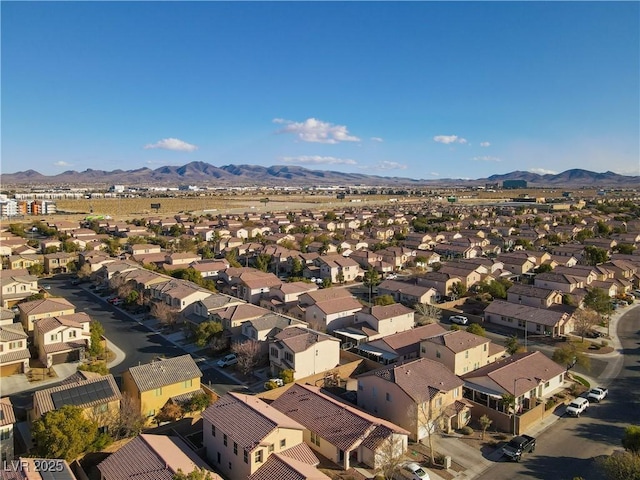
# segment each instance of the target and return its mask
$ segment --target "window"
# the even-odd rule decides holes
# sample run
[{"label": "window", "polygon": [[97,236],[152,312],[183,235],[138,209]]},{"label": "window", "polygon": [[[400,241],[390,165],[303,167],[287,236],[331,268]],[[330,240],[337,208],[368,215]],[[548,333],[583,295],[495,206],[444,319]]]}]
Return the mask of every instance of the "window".
[{"label": "window", "polygon": [[228,439],[227,434],[223,434],[223,442],[226,447],[228,444]]},{"label": "window", "polygon": [[286,361],[291,362],[295,361],[293,355],[289,352],[285,352],[285,353],[284,357]]},{"label": "window", "polygon": [[193,384],[193,379],[188,379],[183,382],[183,387],[186,388],[191,388]]},{"label": "window", "polygon": [[426,353],[426,349],[423,345],[421,348],[421,353],[425,354]]},{"label": "window", "polygon": [[465,352],[465,358],[468,359],[469,357],[469,352],[467,349]]},{"label": "window", "polygon": [[453,397],[456,398],[459,396],[459,388],[455,388],[453,392]]},{"label": "window", "polygon": [[232,470],[232,462],[229,462],[228,465],[229,470]]},{"label": "window", "polygon": [[238,445],[235,441],[233,444],[233,451],[236,456],[237,456],[238,450]]},{"label": "window", "polygon": [[244,463],[248,464],[248,454],[247,450],[244,450]]},{"label": "window", "polygon": [[268,447],[268,453],[273,453],[274,451],[274,444],[270,444]]},{"label": "window", "polygon": [[387,392],[385,395],[386,401],[391,401],[391,397],[390,393]]},{"label": "window", "polygon": [[280,447],[281,449],[286,447],[286,439],[281,439],[280,442]]},{"label": "window", "polygon": [[487,345],[486,342],[483,346],[483,349],[486,353],[487,349]]},{"label": "window", "polygon": [[155,393],[156,398],[157,397],[162,395],[162,387],[158,387],[160,388],[156,388],[154,393]]},{"label": "window", "polygon": [[273,348],[273,346],[270,350],[270,353],[272,357],[277,359],[278,358],[279,358],[278,352],[279,353],[277,348]]},{"label": "window", "polygon": [[547,381],[544,386],[545,390],[547,388],[549,388],[550,384],[550,383],[551,382]]},{"label": "window", "polygon": [[71,338],[76,338],[77,334],[78,333],[74,330],[70,330],[69,333],[68,337]]},{"label": "window", "polygon": [[216,437],[216,427],[217,426],[213,425],[211,427],[211,433],[213,437]]},{"label": "window", "polygon": [[363,385],[360,383],[358,383],[358,391],[363,391],[364,389]]},{"label": "window", "polygon": [[217,463],[220,464],[221,462],[221,456],[220,452],[217,452]]},{"label": "window", "polygon": [[311,432],[311,442],[316,445],[319,446],[320,446],[320,437],[313,432]]},{"label": "window", "polygon": [[10,438],[11,434],[11,429],[4,429],[0,431],[0,440],[7,440]]},{"label": "window", "polygon": [[148,411],[148,417],[152,417],[155,416],[155,409],[152,409]]},{"label": "window", "polygon": [[441,355],[439,350],[436,350],[436,358],[441,358]]},{"label": "window", "polygon": [[57,339],[57,334],[53,334],[51,335],[50,336],[50,340],[52,341],[56,341]]},{"label": "window", "polygon": [[255,463],[262,463],[263,459],[263,453],[262,449],[255,451],[254,459]]}]

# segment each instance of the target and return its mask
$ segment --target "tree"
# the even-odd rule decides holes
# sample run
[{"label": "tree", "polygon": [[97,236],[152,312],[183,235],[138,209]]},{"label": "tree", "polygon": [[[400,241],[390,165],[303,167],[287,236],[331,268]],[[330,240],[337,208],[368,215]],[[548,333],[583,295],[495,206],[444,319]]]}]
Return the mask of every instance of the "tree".
[{"label": "tree", "polygon": [[391,305],[395,303],[395,301],[392,295],[388,294],[387,295],[383,295],[375,297],[374,302],[375,306],[382,306]]},{"label": "tree", "polygon": [[243,374],[247,375],[255,366],[259,364],[260,358],[260,343],[252,339],[242,342],[233,343],[231,350],[237,355],[238,363],[238,367]]},{"label": "tree", "polygon": [[369,296],[369,303],[371,303],[371,300],[373,289],[376,286],[380,283],[380,276],[377,271],[376,271],[370,266],[363,276],[363,284],[368,288]]},{"label": "tree", "polygon": [[484,415],[483,415],[479,418],[479,422],[481,427],[482,433],[481,439],[484,440],[485,435],[486,431],[490,426],[493,422],[486,414]]},{"label": "tree", "polygon": [[167,402],[161,409],[154,419],[158,424],[166,422],[171,422],[176,421],[180,419],[184,416],[184,412],[181,406],[175,403],[171,402]]},{"label": "tree", "polygon": [[423,325],[437,321],[441,318],[442,310],[436,306],[426,303],[418,303],[414,305],[415,312],[420,316],[419,325]]},{"label": "tree", "polygon": [[120,407],[117,416],[114,420],[114,428],[110,429],[116,439],[133,437],[139,434],[143,429],[146,423],[146,419],[142,414],[137,404],[131,395],[124,394],[120,402]]},{"label": "tree", "polygon": [[45,458],[63,458],[70,462],[91,448],[92,443],[98,438],[98,425],[84,416],[81,408],[71,405],[65,405],[60,408],[48,412],[34,422],[31,431],[38,455]]},{"label": "tree", "polygon": [[77,273],[77,276],[82,279],[89,279],[91,275],[92,271],[91,272],[91,267],[88,263],[84,263],[80,268]]},{"label": "tree", "polygon": [[44,272],[44,265],[43,265],[39,263],[35,263],[28,267],[28,271],[30,275],[38,276],[42,275]]},{"label": "tree", "polygon": [[57,253],[59,250],[57,246],[51,245],[53,246],[50,246],[46,247],[42,253],[46,255],[46,254]]},{"label": "tree", "polygon": [[268,271],[270,263],[271,263],[271,255],[266,254],[262,253],[264,254],[259,254],[256,258],[255,262],[256,264],[256,268],[261,271],[266,272]]},{"label": "tree", "polygon": [[195,344],[199,347],[204,347],[209,344],[209,343],[214,336],[223,331],[223,327],[221,322],[211,320],[200,323],[196,328],[194,332],[195,338]]},{"label": "tree", "polygon": [[190,399],[189,401],[184,404],[183,409],[189,413],[202,411],[210,405],[211,401],[210,397],[204,393],[195,393]]},{"label": "tree", "polygon": [[70,253],[79,251],[80,249],[79,245],[70,240],[67,240],[63,242],[62,246],[62,250],[65,252]]},{"label": "tree", "polygon": [[344,274],[341,269],[338,273],[336,278],[339,284],[344,284],[345,279]]},{"label": "tree", "polygon": [[634,244],[629,244],[621,243],[616,246],[616,250],[621,254],[630,255],[634,252],[636,248]]},{"label": "tree", "polygon": [[194,283],[198,285],[202,285],[203,281],[202,274],[198,271],[194,269],[190,268],[186,268],[184,269],[178,269],[171,272],[172,277],[180,279]]},{"label": "tree", "polygon": [[139,292],[136,290],[131,290],[127,296],[125,300],[126,303],[130,305],[137,303],[138,303],[140,296]]},{"label": "tree", "polygon": [[167,304],[161,301],[156,301],[151,304],[150,310],[150,314],[159,320],[163,323],[168,325],[172,325],[177,319],[178,312]]},{"label": "tree", "polygon": [[581,341],[584,342],[584,338],[587,333],[596,325],[600,322],[600,317],[597,312],[591,309],[585,308],[587,309],[578,309],[573,313],[575,331],[581,336]]},{"label": "tree", "polygon": [[411,421],[415,423],[417,432],[425,432],[428,440],[430,455],[431,465],[435,465],[435,438],[442,429],[444,418],[444,403],[443,394],[436,388],[427,386],[427,393],[422,397],[416,400],[415,408],[409,408],[409,414],[413,416]]},{"label": "tree", "polygon": [[384,440],[382,444],[378,448],[376,452],[376,462],[379,466],[377,471],[386,479],[396,478],[396,475],[404,462],[404,447],[402,439],[394,434],[392,434]]},{"label": "tree", "polygon": [[104,329],[100,322],[93,320],[95,321],[91,321],[90,328],[90,345],[88,350],[90,355],[93,357],[97,357],[103,354],[105,350],[102,341],[102,337],[104,334]]},{"label": "tree", "polygon": [[120,250],[120,243],[117,239],[113,238],[109,238],[104,240],[104,242],[106,246],[106,250],[110,255],[114,256],[118,254]]},{"label": "tree", "polygon": [[472,323],[467,327],[466,331],[469,333],[483,337],[487,336],[486,335],[486,331],[480,324],[476,323]]},{"label": "tree", "polygon": [[109,374],[109,369],[107,366],[105,361],[100,361],[96,362],[92,362],[87,364],[83,363],[78,366],[77,370],[81,371],[85,371],[97,373],[104,376]]},{"label": "tree", "polygon": [[602,471],[606,480],[640,480],[640,455],[635,455],[629,452],[614,452],[613,454],[597,460],[598,465]]},{"label": "tree", "polygon": [[466,295],[467,291],[467,287],[461,282],[456,282],[451,286],[450,291],[451,295],[456,298],[460,298]]},{"label": "tree", "polygon": [[550,272],[554,269],[553,268],[550,264],[546,263],[544,263],[535,269],[535,273],[543,273]]},{"label": "tree", "polygon": [[607,293],[603,290],[599,288],[593,288],[589,289],[583,300],[585,306],[595,311],[601,315],[606,316],[610,315],[612,311],[611,299]]},{"label": "tree", "polygon": [[588,371],[590,368],[590,361],[589,357],[579,352],[573,344],[569,343],[555,349],[552,355],[552,360],[561,365],[567,367],[567,369],[571,368],[574,364],[578,364]]},{"label": "tree", "polygon": [[631,425],[625,428],[624,435],[622,439],[622,444],[625,449],[630,452],[634,455],[640,455],[640,426],[636,425]]},{"label": "tree", "polygon": [[512,355],[518,352],[522,347],[522,346],[519,342],[517,335],[515,335],[508,337],[508,338],[505,345],[507,353],[511,355]]},{"label": "tree", "polygon": [[304,269],[302,263],[299,258],[295,257],[292,259],[291,266],[291,276],[294,277],[302,277]]},{"label": "tree", "polygon": [[196,468],[187,474],[186,474],[179,468],[177,472],[173,475],[172,480],[214,480],[210,472],[200,467],[196,467]]},{"label": "tree", "polygon": [[584,249],[584,257],[587,264],[593,266],[598,265],[604,263],[608,260],[608,254],[607,250],[591,245],[587,245]]},{"label": "tree", "polygon": [[322,279],[322,287],[326,289],[326,288],[330,288],[332,285],[332,283],[331,278],[327,277],[326,277]]},{"label": "tree", "polygon": [[280,378],[283,380],[284,384],[288,384],[293,382],[294,380],[294,370],[290,369],[285,369],[280,372]]}]

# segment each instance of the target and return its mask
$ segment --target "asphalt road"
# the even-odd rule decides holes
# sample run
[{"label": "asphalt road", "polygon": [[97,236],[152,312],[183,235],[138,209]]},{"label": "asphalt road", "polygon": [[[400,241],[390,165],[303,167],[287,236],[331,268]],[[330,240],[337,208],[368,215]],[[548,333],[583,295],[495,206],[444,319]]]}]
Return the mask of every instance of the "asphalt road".
[{"label": "asphalt road", "polygon": [[587,480],[594,480],[604,478],[596,466],[594,459],[600,456],[609,454],[616,449],[621,449],[620,441],[625,427],[633,423],[640,424],[640,308],[625,313],[618,323],[617,332],[622,344],[624,356],[610,360],[610,365],[608,369],[611,373],[608,398],[600,404],[593,404],[581,418],[561,418],[539,436],[535,453],[526,455],[520,463],[499,462],[478,478],[484,480],[541,479],[570,480],[579,476]]}]

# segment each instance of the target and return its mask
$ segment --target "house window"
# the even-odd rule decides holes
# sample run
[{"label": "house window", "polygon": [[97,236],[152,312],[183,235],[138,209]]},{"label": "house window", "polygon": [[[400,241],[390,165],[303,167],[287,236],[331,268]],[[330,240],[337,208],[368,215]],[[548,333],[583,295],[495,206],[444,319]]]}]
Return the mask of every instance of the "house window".
[{"label": "house window", "polygon": [[223,442],[224,446],[227,446],[228,444],[228,439],[227,434],[223,434]]},{"label": "house window", "polygon": [[148,417],[152,417],[155,416],[155,409],[152,409],[148,411]]},{"label": "house window", "polygon": [[486,353],[487,349],[487,344],[484,344],[483,347],[483,349]]},{"label": "house window", "polygon": [[272,357],[277,359],[278,358],[279,358],[278,352],[279,353],[277,348],[271,348],[270,351],[270,353]]},{"label": "house window", "polygon": [[274,451],[274,444],[270,444],[268,447],[268,453],[273,453]]},{"label": "house window", "polygon": [[156,397],[161,396],[162,394],[162,387],[158,387],[160,388],[156,388],[154,392]]},{"label": "house window", "polygon": [[385,395],[386,401],[391,401],[391,396],[389,392],[388,391]]},{"label": "house window", "polygon": [[188,379],[183,382],[183,387],[186,388],[191,388],[193,384],[193,379]]},{"label": "house window", "polygon": [[17,341],[15,342],[10,342],[9,344],[9,348],[10,350],[20,348],[22,347],[22,343],[21,341]]},{"label": "house window", "polygon": [[439,350],[436,350],[436,358],[441,358],[441,354]]},{"label": "house window", "polygon": [[550,384],[551,383],[547,381],[544,386],[545,390],[547,388],[549,388]]},{"label": "house window", "polygon": [[0,431],[0,440],[7,440],[10,438],[11,434],[11,429],[4,429]]},{"label": "house window", "polygon": [[295,361],[293,355],[289,352],[285,352],[285,354],[284,356],[286,361],[291,362]]},{"label": "house window", "polygon": [[56,341],[57,339],[57,334],[53,334],[51,335],[50,336],[50,340],[52,341]]},{"label": "house window", "polygon": [[286,447],[286,439],[281,439],[280,442],[280,447],[281,449]]},{"label": "house window", "polygon": [[421,347],[421,353],[424,354],[426,353],[426,349],[423,345],[423,347]]},{"label": "house window", "polygon": [[255,463],[262,463],[263,459],[263,452],[261,448],[259,451],[258,449],[255,453],[254,459]]},{"label": "house window", "polygon": [[311,432],[311,443],[316,444],[314,445],[320,446],[320,437],[316,434],[313,432]]},{"label": "house window", "polygon": [[229,462],[228,465],[228,469],[231,470],[232,470],[232,462]]},{"label": "house window", "polygon": [[216,437],[216,427],[217,426],[213,425],[211,427],[211,435],[214,437]]},{"label": "house window", "polygon": [[453,397],[456,398],[459,396],[459,388],[455,388],[453,392]]},{"label": "house window", "polygon": [[245,449],[243,453],[244,455],[244,463],[248,464],[248,451],[246,450]]},{"label": "house window", "polygon": [[468,359],[469,357],[469,351],[467,351],[469,350],[465,351],[465,358]]},{"label": "house window", "polygon": [[70,332],[69,330],[69,338],[76,338],[77,332],[75,330],[71,330]]},{"label": "house window", "polygon": [[235,441],[233,444],[233,451],[236,456],[237,456],[238,450],[238,445]]},{"label": "house window", "polygon": [[358,383],[358,391],[363,391],[364,389],[363,385],[360,383]]}]

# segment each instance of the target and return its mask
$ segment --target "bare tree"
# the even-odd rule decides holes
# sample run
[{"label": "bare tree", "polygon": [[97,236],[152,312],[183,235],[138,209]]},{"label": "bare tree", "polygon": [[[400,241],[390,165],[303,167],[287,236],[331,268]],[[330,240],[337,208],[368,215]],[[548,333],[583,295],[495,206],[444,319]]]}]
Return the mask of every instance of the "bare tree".
[{"label": "bare tree", "polygon": [[154,301],[151,305],[150,311],[151,315],[159,320],[163,323],[168,325],[172,325],[177,321],[178,312],[173,308],[169,305],[161,301]]},{"label": "bare tree", "polygon": [[429,445],[431,465],[435,465],[435,438],[437,434],[443,431],[444,422],[446,418],[445,414],[444,395],[441,391],[433,387],[427,387],[427,392],[423,398],[418,398],[415,408],[409,410],[409,414],[414,417],[410,419],[415,425],[418,439],[421,433],[425,433]]},{"label": "bare tree", "polygon": [[243,374],[248,374],[255,366],[259,364],[260,358],[260,347],[259,342],[252,340],[248,340],[244,342],[233,343],[231,350],[237,355],[238,361],[238,367]]},{"label": "bare tree", "polygon": [[383,475],[385,479],[395,478],[397,473],[400,469],[404,461],[405,446],[402,437],[392,433],[389,437],[387,437],[376,451],[376,457],[375,462],[377,466],[377,472]]},{"label": "bare tree", "polygon": [[583,342],[586,334],[596,325],[600,322],[600,317],[596,311],[587,308],[585,309],[580,308],[575,311],[573,315],[574,321],[574,329],[581,337]]},{"label": "bare tree", "polygon": [[87,263],[86,263],[82,265],[82,266],[77,272],[77,276],[82,279],[89,279],[92,273],[91,268],[91,266]]},{"label": "bare tree", "polygon": [[436,306],[426,303],[417,303],[414,307],[416,313],[420,316],[420,320],[417,322],[421,325],[437,322],[441,317],[442,310]]},{"label": "bare tree", "polygon": [[135,287],[135,282],[131,281],[127,281],[118,286],[117,291],[118,296],[123,299],[126,299],[132,291],[136,290]]},{"label": "bare tree", "polygon": [[112,434],[116,439],[136,436],[141,432],[146,422],[146,419],[141,412],[140,408],[130,395],[123,395],[120,404],[120,409],[116,418],[116,427]]}]

